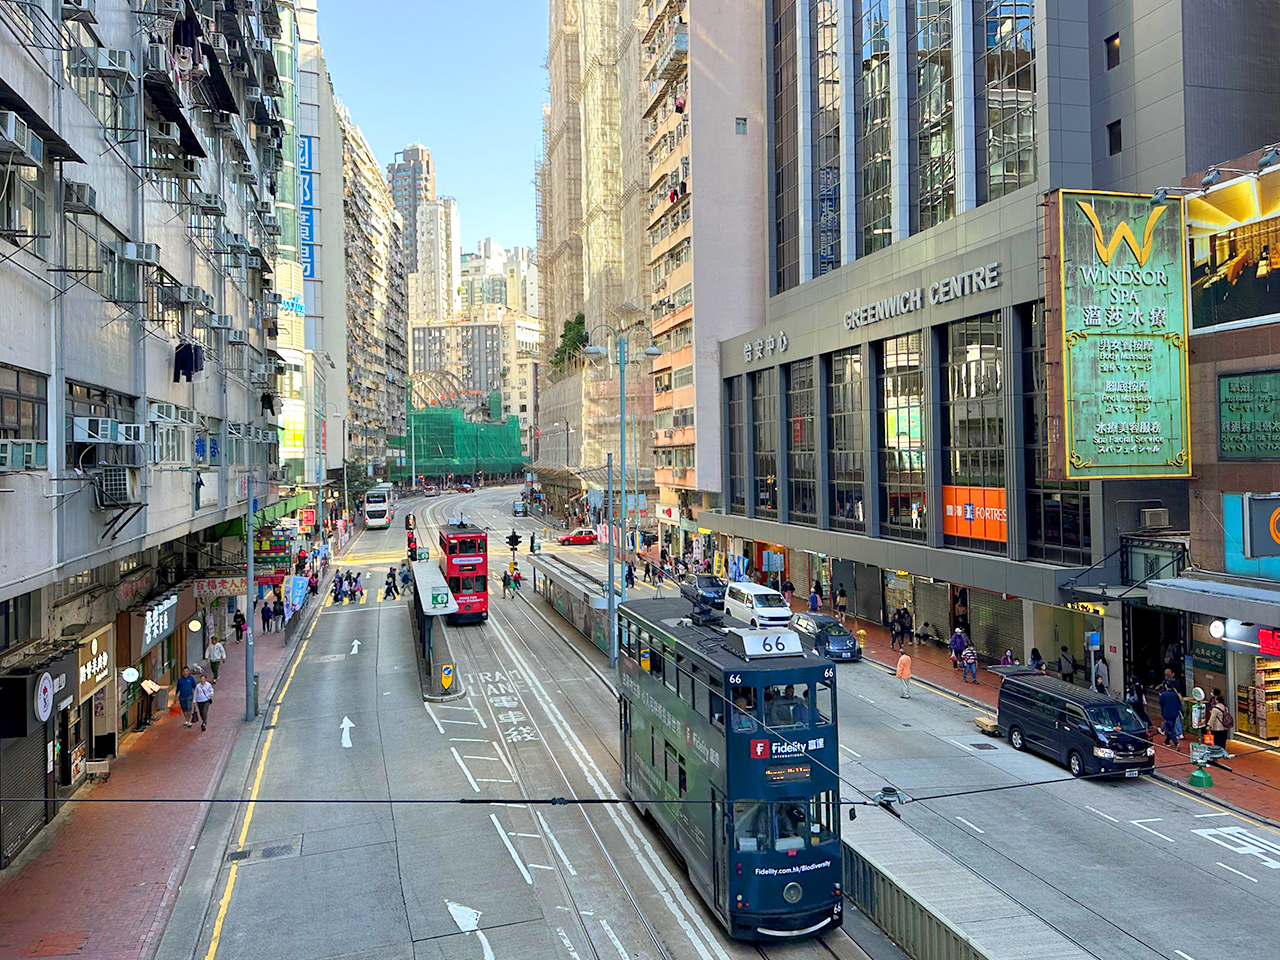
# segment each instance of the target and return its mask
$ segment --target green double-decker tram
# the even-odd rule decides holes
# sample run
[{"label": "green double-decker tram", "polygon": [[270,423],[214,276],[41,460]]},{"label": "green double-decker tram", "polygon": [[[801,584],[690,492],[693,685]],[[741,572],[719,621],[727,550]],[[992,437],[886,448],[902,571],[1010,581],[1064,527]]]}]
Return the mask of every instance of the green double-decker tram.
[{"label": "green double-decker tram", "polygon": [[685,862],[692,883],[734,938],[761,940],[798,938],[839,926],[842,916],[837,727],[834,666],[805,648],[795,633],[754,629],[726,617],[720,626],[693,623],[684,600],[644,599],[621,604],[618,617],[621,750],[624,781],[632,802],[650,815]]}]

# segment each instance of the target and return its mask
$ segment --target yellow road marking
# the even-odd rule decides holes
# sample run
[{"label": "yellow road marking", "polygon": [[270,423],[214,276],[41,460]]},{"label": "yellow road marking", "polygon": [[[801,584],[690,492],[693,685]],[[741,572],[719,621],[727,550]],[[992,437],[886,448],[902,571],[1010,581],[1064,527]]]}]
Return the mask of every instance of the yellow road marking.
[{"label": "yellow road marking", "polygon": [[[274,730],[269,730],[264,742],[242,828],[238,840],[238,851],[244,849],[257,798],[259,793],[269,749],[273,740]],[[233,863],[230,868],[226,887],[220,901],[219,908],[205,960],[214,960],[219,943],[222,927],[228,910],[237,874],[238,863]],[[317,621],[313,622],[295,657],[294,662],[279,695],[279,701],[274,709],[271,720],[272,726],[276,724],[284,697],[291,683]]]},{"label": "yellow road marking", "polygon": [[1153,778],[1148,778],[1150,782],[1211,809],[1215,811],[1228,814],[1252,826],[1275,833],[1280,832],[1265,824],[1253,820],[1238,813],[1203,799],[1186,791],[1169,785]]}]

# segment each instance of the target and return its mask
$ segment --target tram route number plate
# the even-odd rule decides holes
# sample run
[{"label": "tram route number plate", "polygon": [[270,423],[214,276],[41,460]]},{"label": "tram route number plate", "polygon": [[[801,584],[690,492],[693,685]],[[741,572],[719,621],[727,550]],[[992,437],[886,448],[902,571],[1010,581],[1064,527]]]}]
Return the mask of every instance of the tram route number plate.
[{"label": "tram route number plate", "polygon": [[803,651],[798,634],[791,632],[774,634],[763,631],[740,631],[745,652],[748,657],[780,656],[785,655],[801,655]]}]

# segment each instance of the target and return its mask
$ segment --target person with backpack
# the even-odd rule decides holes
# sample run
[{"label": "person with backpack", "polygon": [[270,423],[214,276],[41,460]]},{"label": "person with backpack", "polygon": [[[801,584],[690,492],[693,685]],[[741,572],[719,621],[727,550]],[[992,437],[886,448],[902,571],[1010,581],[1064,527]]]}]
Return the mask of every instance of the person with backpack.
[{"label": "person with backpack", "polygon": [[1077,667],[1074,656],[1064,644],[1061,648],[1061,654],[1059,660],[1059,672],[1062,680],[1068,683],[1073,683]]},{"label": "person with backpack", "polygon": [[1227,708],[1220,689],[1216,687],[1213,692],[1213,699],[1208,718],[1208,729],[1213,739],[1214,746],[1224,751],[1230,731],[1234,725],[1234,718]]}]

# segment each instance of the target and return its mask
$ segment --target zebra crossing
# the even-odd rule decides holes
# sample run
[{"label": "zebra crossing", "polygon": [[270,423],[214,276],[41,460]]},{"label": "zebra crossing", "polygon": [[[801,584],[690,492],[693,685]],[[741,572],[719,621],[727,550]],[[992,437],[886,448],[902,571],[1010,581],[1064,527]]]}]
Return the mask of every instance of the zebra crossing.
[{"label": "zebra crossing", "polygon": [[[335,602],[331,583],[322,607],[345,606],[353,606],[397,602],[403,597],[403,592],[398,597],[384,598],[385,571],[379,570],[361,572],[361,582],[363,586],[363,593],[358,597],[352,597],[343,602]],[[403,590],[398,583],[397,588]]]}]

